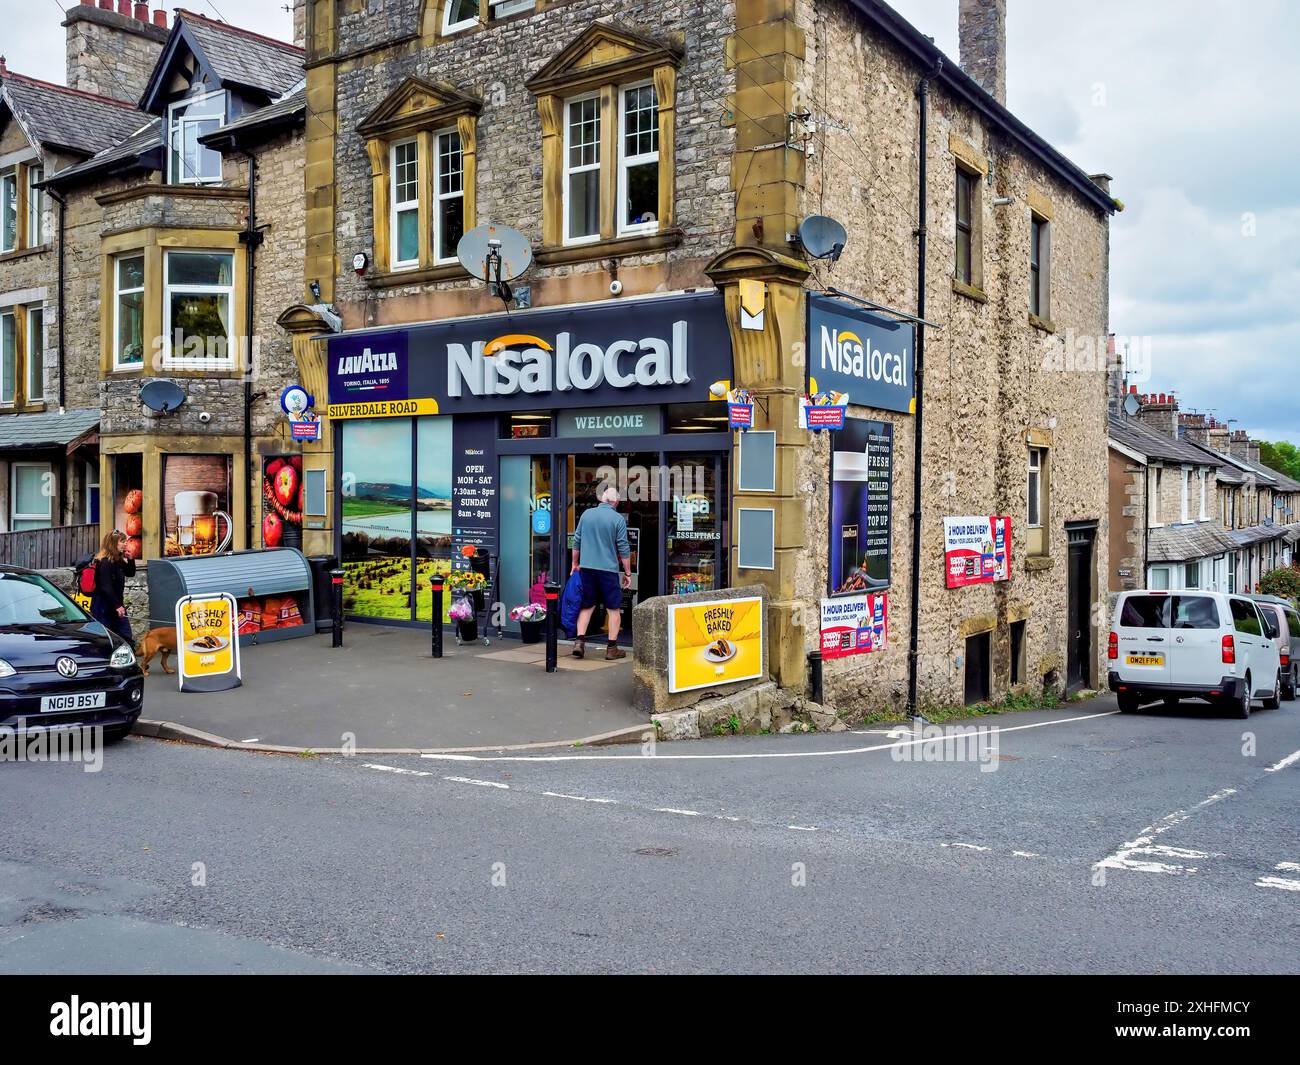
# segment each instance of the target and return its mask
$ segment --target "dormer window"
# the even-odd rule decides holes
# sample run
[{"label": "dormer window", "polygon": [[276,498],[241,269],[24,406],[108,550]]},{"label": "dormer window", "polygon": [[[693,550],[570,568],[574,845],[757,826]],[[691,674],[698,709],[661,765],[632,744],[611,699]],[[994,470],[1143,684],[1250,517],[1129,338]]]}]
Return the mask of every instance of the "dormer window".
[{"label": "dormer window", "polygon": [[222,175],[222,157],[219,153],[200,144],[198,139],[217,130],[226,120],[227,95],[223,90],[186,98],[168,106],[168,182],[172,184],[212,184],[220,182]]}]

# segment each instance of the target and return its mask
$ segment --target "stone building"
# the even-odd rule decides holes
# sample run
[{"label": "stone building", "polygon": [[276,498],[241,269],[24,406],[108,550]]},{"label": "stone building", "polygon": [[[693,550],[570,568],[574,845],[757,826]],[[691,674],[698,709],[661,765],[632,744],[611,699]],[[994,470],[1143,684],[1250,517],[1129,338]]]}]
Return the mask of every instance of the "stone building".
[{"label": "stone building", "polygon": [[[258,546],[268,528],[272,541],[300,543],[301,522],[289,533],[275,520],[264,523],[264,456],[296,451],[279,412],[280,393],[295,377],[289,340],[275,320],[298,297],[304,251],[301,169],[305,107],[302,49],[182,10],[168,30],[163,12],[143,20],[85,5],[68,13],[69,76],[114,80],[121,94],[139,100],[130,127],[100,151],[51,177],[48,187],[67,204],[66,337],[69,377],[84,381],[99,406],[103,527],[125,529],[130,550],[143,559],[231,547]],[[156,43],[154,61],[146,65],[140,53],[142,27]]]},{"label": "stone building", "polygon": [[[1108,541],[1106,387],[1109,178],[1082,172],[1005,109],[1005,0],[962,0],[960,66],[878,0],[746,0],[704,5],[624,0],[313,0],[307,4],[306,265],[301,309],[285,316],[305,383],[330,396],[330,424],[314,460],[339,470],[330,512],[349,571],[349,610],[399,621],[429,617],[420,592],[437,560],[475,545],[500,561],[500,593],[511,606],[544,576],[567,575],[568,531],[596,485],[614,476],[640,536],[634,597],[763,586],[766,600],[764,672],[785,690],[805,690],[811,652],[823,651],[823,700],[850,720],[881,708],[998,699],[1011,690],[1098,686]],[[522,233],[532,262],[503,300],[456,259],[457,238],[488,222]],[[856,592],[887,595],[877,631],[842,657],[822,634],[822,604]],[[988,567],[945,552],[945,517],[986,521]],[[817,433],[800,426],[807,393],[847,393],[847,430]],[[848,235],[836,249],[800,244],[800,223],[812,214],[838,218]],[[752,399],[749,432],[729,431],[728,389]],[[699,699],[644,677],[658,708]],[[494,502],[469,504],[465,476],[488,478]],[[410,516],[378,535],[372,513],[401,506]],[[343,332],[326,340],[315,301],[337,311]],[[400,456],[385,469],[371,460],[377,450]]]}]

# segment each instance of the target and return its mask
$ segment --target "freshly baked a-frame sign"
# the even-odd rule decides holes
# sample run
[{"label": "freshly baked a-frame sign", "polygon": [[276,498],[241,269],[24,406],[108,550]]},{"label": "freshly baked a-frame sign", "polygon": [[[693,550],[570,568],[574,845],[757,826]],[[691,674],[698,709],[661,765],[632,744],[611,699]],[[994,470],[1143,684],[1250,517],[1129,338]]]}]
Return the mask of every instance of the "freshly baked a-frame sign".
[{"label": "freshly baked a-frame sign", "polygon": [[414,139],[419,142],[419,268],[425,270],[436,268],[431,236],[433,182],[429,178],[429,165],[433,159],[434,137],[441,130],[454,129],[459,135],[462,158],[464,231],[476,227],[476,127],[483,100],[465,93],[446,81],[430,82],[414,77],[404,80],[356,129],[365,140],[372,167],[375,268],[381,276],[392,269],[390,212],[392,147],[396,142]]}]

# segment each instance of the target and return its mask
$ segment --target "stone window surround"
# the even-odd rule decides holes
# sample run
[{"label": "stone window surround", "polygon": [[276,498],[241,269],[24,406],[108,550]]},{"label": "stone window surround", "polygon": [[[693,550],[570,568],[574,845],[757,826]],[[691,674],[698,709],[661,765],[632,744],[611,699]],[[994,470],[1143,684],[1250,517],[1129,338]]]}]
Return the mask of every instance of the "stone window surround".
[{"label": "stone window surround", "polygon": [[[162,373],[176,377],[237,378],[243,376],[237,357],[232,365],[221,368],[154,365],[154,339],[163,336],[164,265],[165,253],[169,250],[232,252],[234,256],[231,331],[235,338],[241,338],[246,318],[247,278],[246,247],[239,241],[239,232],[228,230],[185,230],[154,227],[143,227],[114,234],[102,240],[100,292],[109,296],[100,298],[100,371],[104,379]],[[139,366],[115,368],[113,362],[116,306],[111,294],[115,292],[116,259],[131,252],[144,253],[144,320],[145,358]]]},{"label": "stone window surround", "polygon": [[[657,251],[679,245],[683,234],[674,225],[674,192],[677,71],[683,57],[682,51],[604,24],[594,22],[525,84],[535,97],[542,128],[542,245],[534,256],[540,265],[582,262]],[[654,85],[658,103],[659,195],[657,231],[630,235],[621,234],[617,218],[623,89],[648,82]],[[600,239],[573,244],[565,243],[565,151],[568,101],[588,94],[599,97],[601,126]],[[603,46],[611,56],[579,65],[580,58],[597,56]]]},{"label": "stone window surround", "polygon": [[[0,316],[13,316],[15,353],[14,368],[14,401],[0,403],[0,413],[31,413],[45,411],[46,399],[31,400],[28,397],[29,329],[32,311],[44,311],[43,289],[39,294],[29,293],[23,296],[25,302],[17,302],[0,305]],[[48,340],[48,328],[45,335]]]},{"label": "stone window surround", "polygon": [[486,31],[507,22],[524,19],[547,9],[569,2],[569,0],[536,0],[533,6],[495,19],[491,18],[492,0],[479,0],[479,13],[475,22],[449,32],[444,32],[445,12],[452,0],[425,0],[423,16],[421,22],[421,40],[427,46],[446,39],[463,37],[464,35]]},{"label": "stone window surround", "polygon": [[[431,84],[414,78],[405,80],[356,130],[365,140],[371,166],[372,186],[373,271],[365,278],[371,287],[387,287],[439,280],[460,279],[468,276],[459,262],[437,263],[433,246],[434,172],[435,149],[438,135],[455,129],[461,140],[463,229],[466,233],[477,225],[476,208],[477,158],[477,121],[482,102],[446,84]],[[394,251],[391,213],[393,145],[414,139],[418,145],[419,258],[416,266],[394,269],[390,261]],[[402,110],[403,101],[421,92],[432,101],[430,106],[416,106],[410,111]]]},{"label": "stone window surround", "polygon": [[[1047,333],[1054,333],[1056,328],[1051,316],[1051,279],[1052,241],[1054,233],[1053,219],[1054,215],[1052,202],[1049,197],[1036,188],[1031,188],[1026,195],[1029,212],[1031,243],[1033,238],[1033,222],[1041,223],[1042,245],[1039,249],[1039,314],[1029,310],[1028,319],[1031,326]],[[1031,309],[1033,302],[1027,301]]]},{"label": "stone window surround", "polygon": [[[983,211],[984,205],[983,180],[972,181],[971,223],[971,278],[969,283],[959,280],[956,275],[955,232],[954,228],[954,246],[952,288],[955,293],[980,303],[986,303],[988,298],[984,290],[983,248],[984,232]],[[988,158],[976,148],[954,134],[949,135],[949,149],[954,161],[954,195],[952,207],[954,227],[956,223],[957,204],[956,187],[956,171],[960,171],[978,179],[987,179],[989,172]]]},{"label": "stone window surround", "polygon": [[1039,524],[1031,528],[1026,519],[1026,568],[1034,569],[1043,568],[1045,559],[1050,561],[1051,540],[1050,536],[1051,518],[1051,456],[1053,444],[1052,430],[1032,428],[1025,433],[1025,442],[1027,449],[1025,463],[1026,485],[1026,515],[1028,506],[1029,474],[1029,451],[1040,452],[1039,481]]}]

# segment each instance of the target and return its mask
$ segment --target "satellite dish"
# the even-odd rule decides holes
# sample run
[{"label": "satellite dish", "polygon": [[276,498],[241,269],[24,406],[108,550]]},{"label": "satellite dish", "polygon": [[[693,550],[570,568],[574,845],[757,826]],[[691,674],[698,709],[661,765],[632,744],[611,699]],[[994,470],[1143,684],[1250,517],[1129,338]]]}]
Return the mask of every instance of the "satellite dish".
[{"label": "satellite dish", "polygon": [[149,409],[162,414],[166,414],[176,411],[185,401],[185,393],[175,382],[168,380],[153,380],[144,385],[140,392],[141,403]]},{"label": "satellite dish", "polygon": [[798,240],[808,256],[815,259],[829,259],[833,262],[838,260],[847,242],[847,232],[842,224],[829,216],[819,215],[811,215],[799,225],[797,233]]},{"label": "satellite dish", "polygon": [[1123,407],[1125,414],[1131,417],[1136,415],[1141,410],[1141,402],[1136,394],[1128,393],[1125,397]]},{"label": "satellite dish", "polygon": [[469,231],[458,241],[457,258],[470,275],[488,283],[490,288],[507,303],[511,297],[509,282],[521,276],[532,263],[532,251],[529,241],[523,234],[512,228],[492,223],[485,223]]}]

